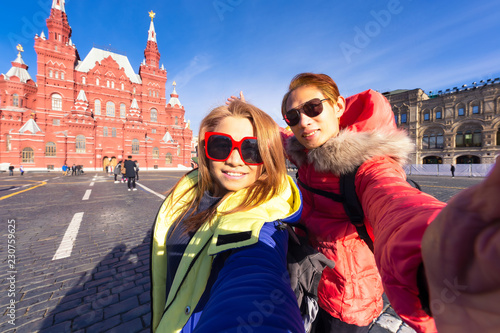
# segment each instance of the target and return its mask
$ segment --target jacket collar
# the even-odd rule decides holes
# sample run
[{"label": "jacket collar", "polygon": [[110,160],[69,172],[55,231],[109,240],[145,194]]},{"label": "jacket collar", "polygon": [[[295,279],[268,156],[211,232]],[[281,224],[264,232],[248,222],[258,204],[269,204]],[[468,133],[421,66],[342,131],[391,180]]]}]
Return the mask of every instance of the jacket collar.
[{"label": "jacket collar", "polygon": [[286,144],[286,149],[289,156],[296,164],[299,168],[305,164],[311,164],[317,172],[327,172],[338,175],[350,172],[354,170],[366,161],[377,156],[390,156],[403,166],[407,162],[409,153],[414,150],[414,145],[404,131],[398,130],[382,131],[384,130],[375,130],[363,132],[356,132],[345,129],[340,132],[338,136],[330,139],[323,145],[315,149],[307,150],[294,136],[290,138]]}]

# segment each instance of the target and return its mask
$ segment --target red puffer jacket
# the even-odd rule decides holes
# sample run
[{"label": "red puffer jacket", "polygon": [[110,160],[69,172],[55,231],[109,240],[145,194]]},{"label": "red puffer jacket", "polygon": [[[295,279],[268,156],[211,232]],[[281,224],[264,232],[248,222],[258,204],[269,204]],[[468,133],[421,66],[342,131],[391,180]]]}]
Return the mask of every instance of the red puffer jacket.
[{"label": "red puffer jacket", "polygon": [[332,138],[320,147],[307,151],[290,132],[286,142],[288,156],[299,168],[299,177],[302,182],[317,189],[339,193],[339,175],[353,170],[359,166],[355,182],[357,195],[360,199],[365,215],[365,224],[374,241],[374,256],[366,244],[360,238],[341,204],[301,188],[304,204],[301,222],[308,228],[310,243],[336,263],[334,269],[325,269],[318,290],[320,305],[333,316],[347,323],[365,326],[378,316],[382,309],[382,294],[384,289],[393,307],[406,322],[419,332],[436,332],[434,321],[422,309],[418,297],[417,270],[422,261],[420,241],[426,228],[445,204],[408,185],[402,165],[414,147],[406,133],[397,129],[390,105],[381,94],[369,90],[346,99],[346,110],[340,120],[341,131],[337,137]]}]

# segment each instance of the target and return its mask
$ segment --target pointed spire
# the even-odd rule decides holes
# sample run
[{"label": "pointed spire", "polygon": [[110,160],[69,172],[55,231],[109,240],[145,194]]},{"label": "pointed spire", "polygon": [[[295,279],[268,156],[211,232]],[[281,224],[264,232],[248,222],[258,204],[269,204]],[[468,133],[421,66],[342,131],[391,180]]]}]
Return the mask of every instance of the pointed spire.
[{"label": "pointed spire", "polygon": [[173,87],[173,91],[170,95],[171,98],[170,99],[167,104],[167,106],[170,105],[170,107],[175,107],[182,108],[182,104],[180,102],[178,98],[178,95],[176,91],[176,84],[175,80],[172,84],[174,88]]},{"label": "pointed spire", "polygon": [[18,50],[18,54],[15,60],[11,62],[12,66],[10,70],[5,74],[6,79],[10,79],[12,77],[18,77],[21,82],[25,83],[30,80],[33,80],[27,71],[28,67],[24,62],[22,58],[21,52],[23,52],[24,51],[21,45],[22,44],[18,44],[16,48]]},{"label": "pointed spire", "polygon": [[40,38],[45,39],[46,39],[46,37],[44,33],[44,31],[42,31],[40,35]]},{"label": "pointed spire", "polygon": [[157,42],[156,38],[156,34],[153,22],[153,20],[156,14],[151,10],[149,13],[149,15],[151,19],[150,27],[148,33],[148,41],[150,41]]},{"label": "pointed spire", "polygon": [[77,101],[81,101],[88,102],[87,97],[86,99],[86,95],[83,89],[81,90],[80,91],[78,95],[77,100]]},{"label": "pointed spire", "polygon": [[52,7],[52,9],[57,9],[63,11],[61,12],[65,12],[65,0],[53,0]]},{"label": "pointed spire", "polygon": [[161,69],[164,70],[165,70],[164,65],[162,63]]}]

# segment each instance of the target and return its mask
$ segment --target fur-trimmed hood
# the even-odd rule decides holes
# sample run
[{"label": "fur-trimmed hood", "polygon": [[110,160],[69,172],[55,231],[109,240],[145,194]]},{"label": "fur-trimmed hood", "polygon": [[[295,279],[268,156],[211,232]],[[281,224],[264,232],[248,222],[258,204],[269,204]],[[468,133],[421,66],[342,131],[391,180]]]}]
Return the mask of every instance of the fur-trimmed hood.
[{"label": "fur-trimmed hood", "polygon": [[328,172],[338,175],[350,172],[354,170],[366,161],[377,156],[390,156],[403,166],[408,160],[409,153],[413,151],[414,145],[404,131],[398,130],[387,131],[375,130],[364,132],[356,132],[348,130],[342,130],[337,137],[329,139],[326,143],[319,147],[314,149],[308,150],[293,136],[286,142],[286,149],[290,158],[299,168],[305,163],[312,164],[317,172]]}]

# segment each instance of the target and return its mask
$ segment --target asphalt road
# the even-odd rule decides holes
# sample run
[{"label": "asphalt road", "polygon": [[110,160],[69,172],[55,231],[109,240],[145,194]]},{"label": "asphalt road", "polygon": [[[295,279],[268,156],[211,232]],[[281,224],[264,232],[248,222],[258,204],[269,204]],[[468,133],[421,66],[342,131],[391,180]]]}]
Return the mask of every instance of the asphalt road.
[{"label": "asphalt road", "polygon": [[[175,184],[184,172],[141,172],[136,191],[128,192],[126,184],[114,183],[113,177],[102,172],[91,172],[78,176],[62,176],[59,172],[17,174],[11,178],[7,173],[0,173],[0,198],[1,226],[0,251],[2,259],[0,305],[1,313],[0,332],[149,332],[150,311],[149,254],[151,228],[165,192]],[[420,176],[412,176],[420,185],[424,191],[446,201],[459,191],[478,183],[482,179]],[[371,332],[413,332],[404,325],[387,304],[383,314],[373,325]]]}]

